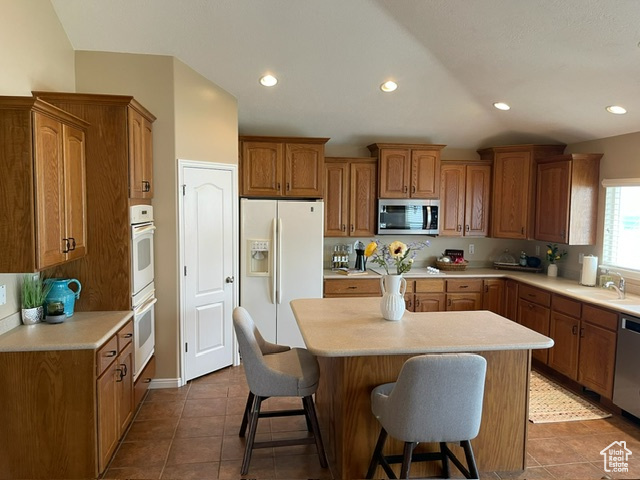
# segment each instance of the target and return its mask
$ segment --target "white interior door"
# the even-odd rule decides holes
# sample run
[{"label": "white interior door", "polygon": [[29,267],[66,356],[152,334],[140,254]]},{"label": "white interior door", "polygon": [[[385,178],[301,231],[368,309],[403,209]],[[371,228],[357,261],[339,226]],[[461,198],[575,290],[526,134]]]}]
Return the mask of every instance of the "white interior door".
[{"label": "white interior door", "polygon": [[185,166],[182,170],[183,193],[182,208],[182,242],[181,249],[183,256],[183,353],[184,381],[189,380],[230,365],[233,361],[232,311],[235,303],[235,281],[236,235],[237,231],[235,181],[234,171],[228,169],[204,168]]}]

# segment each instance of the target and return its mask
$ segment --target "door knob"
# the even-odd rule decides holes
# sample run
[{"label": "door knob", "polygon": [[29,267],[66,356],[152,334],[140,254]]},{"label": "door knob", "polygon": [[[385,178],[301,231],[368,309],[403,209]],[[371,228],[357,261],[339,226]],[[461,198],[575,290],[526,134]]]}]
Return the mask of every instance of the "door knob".
[{"label": "door knob", "polygon": [[226,277],[226,283],[233,283],[235,279],[234,278],[233,276],[229,276],[231,277]]}]

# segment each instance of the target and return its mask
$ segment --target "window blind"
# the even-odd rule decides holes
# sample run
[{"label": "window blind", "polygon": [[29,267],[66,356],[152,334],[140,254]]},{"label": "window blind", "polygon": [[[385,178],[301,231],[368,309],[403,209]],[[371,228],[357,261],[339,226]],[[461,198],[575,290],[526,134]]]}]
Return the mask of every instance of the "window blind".
[{"label": "window blind", "polygon": [[640,239],[640,179],[618,179],[614,180],[603,180],[602,184],[605,188],[605,210],[603,244],[603,264],[620,267],[625,269],[640,270],[640,252],[638,248],[638,239]]}]

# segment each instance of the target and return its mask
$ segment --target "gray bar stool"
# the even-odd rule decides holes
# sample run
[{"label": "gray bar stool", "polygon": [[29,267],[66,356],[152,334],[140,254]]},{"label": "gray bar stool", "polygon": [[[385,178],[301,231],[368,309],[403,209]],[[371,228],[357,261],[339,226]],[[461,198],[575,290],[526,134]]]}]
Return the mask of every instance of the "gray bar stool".
[{"label": "gray bar stool", "polygon": [[[480,428],[486,371],[486,359],[476,354],[437,354],[413,357],[405,362],[396,382],[378,386],[371,392],[371,408],[382,427],[366,477],[371,480],[379,463],[390,478],[397,478],[390,466],[391,463],[401,463],[401,478],[409,478],[410,462],[438,460],[442,462],[443,476],[449,478],[449,458],[466,478],[479,478],[478,472],[470,441],[477,436]],[[383,455],[382,451],[388,435],[404,442],[403,455]],[[419,442],[439,443],[441,452],[412,453]],[[464,449],[468,470],[445,444],[445,443],[459,443]]]},{"label": "gray bar stool", "polygon": [[[321,437],[314,403],[312,395],[317,389],[319,378],[319,367],[316,359],[308,350],[301,348],[291,348],[266,342],[261,335],[247,310],[239,306],[233,313],[233,320],[246,377],[250,391],[239,435],[244,436],[248,423],[248,437],[246,442],[241,474],[247,475],[253,449],[308,444],[315,443],[321,466],[327,469],[327,461]],[[259,418],[292,415],[305,415],[308,427],[314,436],[302,438],[259,442],[254,442]],[[282,410],[261,412],[261,403],[269,397],[301,397],[303,409],[297,410]]]}]

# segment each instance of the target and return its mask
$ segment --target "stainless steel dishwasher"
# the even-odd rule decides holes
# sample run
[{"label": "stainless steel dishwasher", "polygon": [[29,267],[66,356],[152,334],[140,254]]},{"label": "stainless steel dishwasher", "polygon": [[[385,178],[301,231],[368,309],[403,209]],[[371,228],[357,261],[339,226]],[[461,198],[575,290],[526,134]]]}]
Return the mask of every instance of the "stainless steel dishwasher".
[{"label": "stainless steel dishwasher", "polygon": [[626,315],[621,317],[618,333],[616,363],[614,384],[613,403],[622,409],[639,418],[640,416],[640,319]]}]

